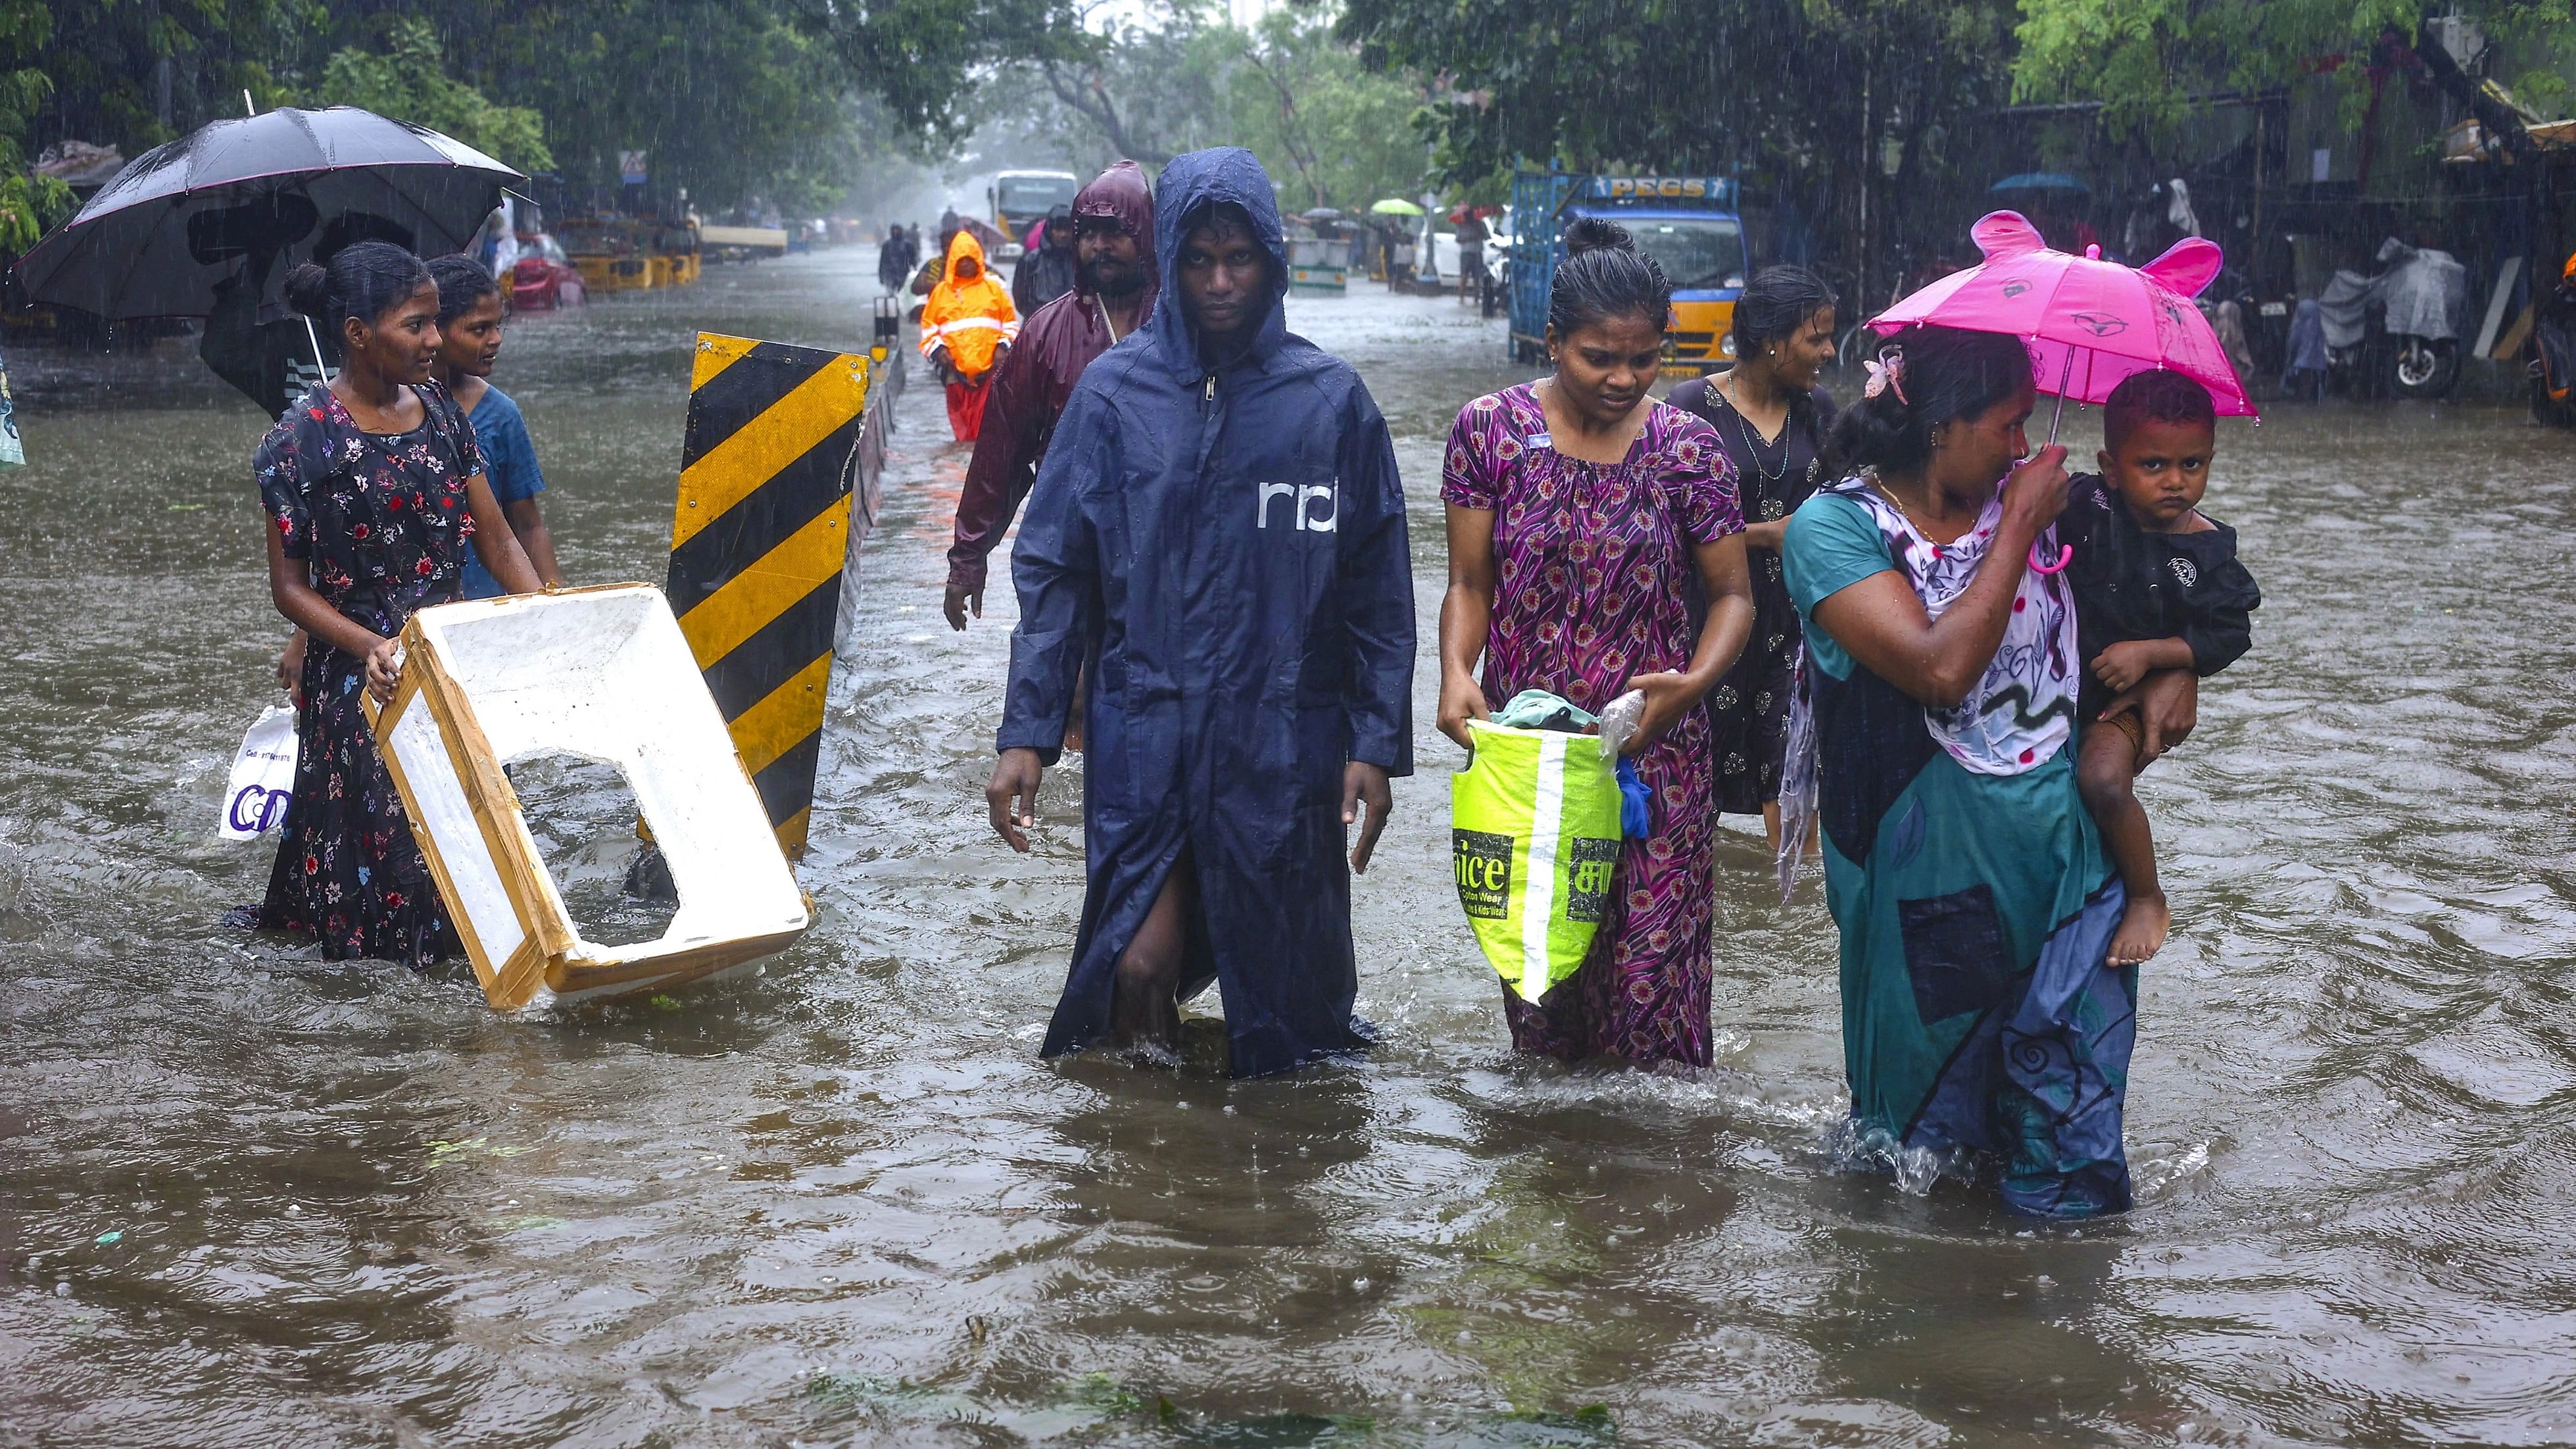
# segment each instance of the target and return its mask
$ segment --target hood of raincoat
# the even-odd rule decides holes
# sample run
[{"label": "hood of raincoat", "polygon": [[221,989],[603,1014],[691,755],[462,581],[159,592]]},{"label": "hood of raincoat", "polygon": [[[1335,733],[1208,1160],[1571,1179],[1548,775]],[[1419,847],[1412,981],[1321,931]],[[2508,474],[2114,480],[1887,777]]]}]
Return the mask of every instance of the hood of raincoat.
[{"label": "hood of raincoat", "polygon": [[[1153,200],[1158,276],[1175,279],[1183,240],[1211,207],[1230,202],[1244,208],[1270,258],[1270,303],[1260,321],[1247,358],[1264,363],[1277,352],[1287,336],[1283,304],[1288,288],[1289,269],[1281,220],[1270,181],[1254,153],[1242,148],[1221,146],[1175,157],[1161,173]],[[1206,375],[1176,281],[1162,290],[1145,330],[1153,335],[1162,358],[1180,380],[1193,382]]]},{"label": "hood of raincoat", "polygon": [[[1082,188],[1074,200],[1071,213],[1077,224],[1082,217],[1106,217],[1116,221],[1124,234],[1138,242],[1149,297],[1157,291],[1162,272],[1156,255],[1155,202],[1139,166],[1131,160],[1119,160]],[[1077,271],[1076,290],[1088,296],[1090,292]]]},{"label": "hood of raincoat", "polygon": [[982,245],[969,230],[960,228],[952,238],[947,249],[944,277],[952,283],[960,278],[959,268],[962,261],[970,259],[975,263],[976,278],[989,276],[989,268]]},{"label": "hood of raincoat", "polygon": [[[955,369],[967,379],[979,378],[992,369],[997,348],[1015,339],[1020,325],[1009,293],[985,265],[982,245],[971,232],[962,230],[951,239],[946,256],[947,272],[932,290],[922,313],[920,347],[926,359],[945,346]],[[960,267],[970,259],[976,264],[974,277],[960,278]]]}]

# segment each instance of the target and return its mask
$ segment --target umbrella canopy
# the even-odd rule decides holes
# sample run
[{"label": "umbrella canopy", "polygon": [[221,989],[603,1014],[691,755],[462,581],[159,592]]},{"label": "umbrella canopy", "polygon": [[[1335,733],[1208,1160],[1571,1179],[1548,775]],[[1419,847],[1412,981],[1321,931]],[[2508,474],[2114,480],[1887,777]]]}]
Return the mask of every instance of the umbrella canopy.
[{"label": "umbrella canopy", "polygon": [[1337,208],[1318,206],[1298,214],[1307,221],[1341,220],[1345,214]]},{"label": "umbrella canopy", "polygon": [[[213,123],[137,158],[96,194],[73,220],[39,242],[18,265],[18,276],[33,299],[116,318],[207,315],[215,305],[215,285],[239,273],[239,258],[276,256],[289,263],[309,258],[317,243],[385,238],[427,257],[459,250],[475,235],[507,186],[527,181],[513,168],[439,133],[348,106],[316,111],[288,109]],[[287,267],[272,264],[263,285],[273,294]]]},{"label": "umbrella canopy", "polygon": [[2022,192],[2067,193],[2082,196],[2090,196],[2090,187],[2078,178],[2062,173],[2020,173],[2002,179],[1989,188],[1992,193]]},{"label": "umbrella canopy", "polygon": [[2222,251],[2206,239],[2187,238],[2139,269],[2098,259],[2098,247],[2081,257],[2047,248],[2033,225],[2019,213],[2001,210],[1983,217],[1971,231],[1987,260],[1932,283],[1870,320],[1870,327],[1884,335],[1918,323],[2018,335],[2031,346],[2039,390],[2084,403],[2101,403],[2121,381],[2143,370],[2179,371],[2207,389],[2222,416],[2254,416],[2256,411],[2207,318],[2191,300],[2219,273]]},{"label": "umbrella canopy", "polygon": [[1425,214],[1423,208],[1419,205],[1396,198],[1386,198],[1373,203],[1370,209],[1373,214],[1384,215],[1398,215],[1410,217],[1419,217]]}]

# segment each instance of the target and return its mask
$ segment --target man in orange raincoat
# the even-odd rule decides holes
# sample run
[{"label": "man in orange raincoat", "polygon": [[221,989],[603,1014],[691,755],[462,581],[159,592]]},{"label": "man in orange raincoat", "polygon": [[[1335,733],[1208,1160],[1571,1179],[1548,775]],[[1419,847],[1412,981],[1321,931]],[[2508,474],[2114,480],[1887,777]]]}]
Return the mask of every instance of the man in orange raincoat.
[{"label": "man in orange raincoat", "polygon": [[993,372],[1018,332],[1018,319],[1007,289],[989,275],[982,247],[970,230],[960,229],[949,243],[945,276],[932,290],[921,319],[921,353],[943,379],[953,434],[959,442],[977,439]]}]

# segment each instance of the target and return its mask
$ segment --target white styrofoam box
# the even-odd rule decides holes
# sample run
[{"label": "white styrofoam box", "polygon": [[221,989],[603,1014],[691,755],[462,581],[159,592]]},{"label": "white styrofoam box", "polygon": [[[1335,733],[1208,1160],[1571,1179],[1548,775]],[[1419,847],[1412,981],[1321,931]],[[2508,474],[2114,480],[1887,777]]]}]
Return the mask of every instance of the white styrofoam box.
[{"label": "white styrofoam box", "polygon": [[[809,927],[809,910],[726,727],[661,591],[633,583],[463,602],[421,610],[406,629],[403,682],[374,721],[388,764],[490,1002],[503,1010],[525,1006],[542,987],[561,999],[651,990],[749,965],[783,950]],[[550,752],[586,757],[619,769],[668,865],[680,900],[668,930],[656,941],[609,947],[583,939],[543,863],[501,765]]]}]

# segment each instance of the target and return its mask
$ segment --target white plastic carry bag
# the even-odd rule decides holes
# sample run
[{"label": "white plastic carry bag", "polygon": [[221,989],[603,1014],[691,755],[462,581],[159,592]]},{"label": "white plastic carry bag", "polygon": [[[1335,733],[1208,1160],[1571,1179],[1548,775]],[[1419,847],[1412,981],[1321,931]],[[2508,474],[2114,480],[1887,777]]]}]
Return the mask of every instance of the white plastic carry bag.
[{"label": "white plastic carry bag", "polygon": [[298,743],[294,710],[271,705],[247,731],[230,772],[219,828],[220,837],[230,840],[255,840],[282,825],[291,797],[298,760]]}]

